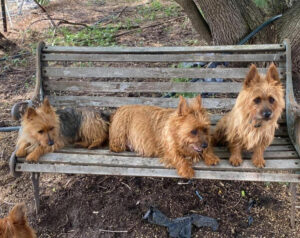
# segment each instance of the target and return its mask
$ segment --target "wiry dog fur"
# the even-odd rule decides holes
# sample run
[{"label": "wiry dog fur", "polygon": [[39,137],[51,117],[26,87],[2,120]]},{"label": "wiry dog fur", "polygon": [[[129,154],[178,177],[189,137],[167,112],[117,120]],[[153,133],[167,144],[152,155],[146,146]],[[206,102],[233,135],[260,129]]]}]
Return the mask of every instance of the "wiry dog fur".
[{"label": "wiry dog fur", "polygon": [[20,203],[16,205],[15,205],[13,209],[10,212],[6,218],[0,219],[0,238],[35,238],[37,237],[34,230],[30,227],[27,221],[25,211],[25,207],[24,203]]},{"label": "wiry dog fur", "polygon": [[125,151],[127,149],[137,152],[139,155],[149,157],[160,157],[162,162],[167,166],[175,167],[179,175],[183,177],[190,178],[194,176],[194,171],[191,166],[193,162],[199,161],[200,157],[203,157],[207,165],[214,165],[218,163],[219,159],[213,152],[210,142],[210,122],[207,114],[201,103],[201,97],[197,96],[189,107],[184,97],[180,97],[180,101],[177,109],[168,109],[152,106],[134,105],[124,106],[118,109],[112,118],[109,135],[109,142],[110,150],[117,152]]},{"label": "wiry dog fur", "polygon": [[66,145],[73,144],[90,149],[92,149],[100,146],[108,139],[109,119],[103,113],[99,112],[83,110],[78,110],[71,108],[56,110],[52,107],[46,98],[42,104],[38,109],[28,108],[22,119],[21,128],[18,139],[16,157],[22,157],[26,156],[26,160],[36,162],[41,155],[58,150]]},{"label": "wiry dog fur", "polygon": [[263,157],[264,150],[273,141],[275,130],[278,126],[277,121],[281,114],[285,106],[284,96],[284,92],[276,66],[272,63],[269,68],[266,75],[261,75],[259,74],[255,65],[251,65],[250,70],[245,79],[243,85],[243,87],[237,98],[236,103],[231,111],[227,114],[218,122],[214,135],[214,143],[223,142],[227,142],[231,153],[230,159],[230,163],[235,166],[239,166],[242,162],[241,150],[253,150],[252,161],[255,166],[260,168],[265,166],[265,161]]}]

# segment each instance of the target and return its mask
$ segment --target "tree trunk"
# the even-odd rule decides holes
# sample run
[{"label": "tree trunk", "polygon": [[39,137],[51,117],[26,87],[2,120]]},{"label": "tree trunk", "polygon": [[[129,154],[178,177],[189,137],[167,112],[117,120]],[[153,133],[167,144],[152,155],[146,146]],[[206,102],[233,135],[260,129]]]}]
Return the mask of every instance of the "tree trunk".
[{"label": "tree trunk", "polygon": [[287,38],[291,40],[292,55],[293,71],[299,75],[300,75],[300,1],[297,1],[293,6],[293,7],[286,11],[280,19],[275,23],[277,30],[276,28],[278,42],[283,42],[283,40]]},{"label": "tree trunk", "polygon": [[199,35],[201,39],[205,40],[208,44],[210,44],[212,39],[211,37],[211,33],[207,23],[199,11],[194,1],[192,0],[175,0],[183,9],[185,11],[189,18],[192,24],[194,29],[196,30]]},{"label": "tree trunk", "polygon": [[217,45],[224,45],[235,44],[245,36],[249,33],[250,29],[248,25],[240,11],[236,0],[194,0],[199,5],[208,24],[212,33],[213,43]]},{"label": "tree trunk", "polygon": [[12,50],[10,49],[19,50],[19,47],[13,42],[8,39],[0,32],[0,50],[1,50],[6,53],[8,53]]},{"label": "tree trunk", "polygon": [[[248,34],[267,19],[281,13],[283,10],[287,9],[281,18],[272,24],[260,31],[250,43],[273,43],[278,42],[282,43],[285,38],[289,38],[291,40],[292,52],[293,72],[298,74],[300,79],[300,0],[294,1],[290,1],[288,4],[284,1],[268,1],[268,11],[264,12],[250,0],[193,0],[198,4],[210,29],[213,41],[213,44],[219,45],[236,44]],[[191,21],[196,21],[196,17],[190,17],[189,12],[185,10]],[[273,14],[270,16],[270,11]],[[268,15],[266,19],[266,14]]]}]

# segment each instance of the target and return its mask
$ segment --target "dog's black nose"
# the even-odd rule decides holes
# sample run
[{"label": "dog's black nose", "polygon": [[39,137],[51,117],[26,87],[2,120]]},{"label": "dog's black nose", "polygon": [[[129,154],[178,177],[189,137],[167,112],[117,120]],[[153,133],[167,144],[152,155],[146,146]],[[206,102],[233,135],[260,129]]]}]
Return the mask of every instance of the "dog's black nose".
[{"label": "dog's black nose", "polygon": [[208,147],[208,145],[205,141],[204,143],[202,143],[201,147],[204,149]]},{"label": "dog's black nose", "polygon": [[262,114],[263,117],[267,119],[270,118],[270,117],[272,113],[272,111],[270,110],[264,110]]},{"label": "dog's black nose", "polygon": [[49,140],[48,143],[49,147],[50,146],[54,145],[54,141],[53,140]]}]

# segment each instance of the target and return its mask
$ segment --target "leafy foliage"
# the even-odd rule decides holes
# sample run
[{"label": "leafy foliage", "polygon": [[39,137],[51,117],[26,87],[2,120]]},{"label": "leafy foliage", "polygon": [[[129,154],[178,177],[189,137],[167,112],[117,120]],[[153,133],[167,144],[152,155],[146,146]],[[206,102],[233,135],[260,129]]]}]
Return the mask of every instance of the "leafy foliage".
[{"label": "leafy foliage", "polygon": [[[75,31],[70,29],[72,28],[64,27],[60,28],[57,33],[58,36],[56,37],[53,35],[51,43],[57,45],[80,46],[110,46],[115,45],[114,34],[117,32],[118,28],[117,26],[111,27],[113,26],[107,26],[106,28],[102,28],[97,26],[94,27],[85,28],[79,31],[73,32]],[[53,34],[53,31],[51,31],[47,34]]]},{"label": "leafy foliage", "polygon": [[37,2],[41,5],[46,5],[50,3],[50,0],[36,0],[36,2]]},{"label": "leafy foliage", "polygon": [[256,5],[261,8],[266,8],[268,5],[268,1],[266,0],[253,0]]}]

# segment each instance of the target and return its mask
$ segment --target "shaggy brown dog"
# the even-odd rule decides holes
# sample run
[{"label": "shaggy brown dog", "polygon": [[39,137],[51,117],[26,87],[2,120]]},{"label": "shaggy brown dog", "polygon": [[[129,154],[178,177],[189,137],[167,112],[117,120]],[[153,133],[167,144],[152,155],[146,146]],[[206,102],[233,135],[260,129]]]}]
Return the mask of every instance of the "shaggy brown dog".
[{"label": "shaggy brown dog", "polygon": [[55,151],[69,144],[73,144],[90,149],[101,146],[103,142],[108,139],[109,118],[100,112],[88,111],[82,111],[69,108],[60,110],[56,110],[52,107],[46,98],[42,104],[38,109],[28,108],[22,119],[22,124],[17,143],[17,148],[16,157],[22,157],[26,156],[26,160],[34,162],[38,161],[39,157],[46,153]]},{"label": "shaggy brown dog", "polygon": [[113,116],[111,123],[109,135],[109,142],[110,150],[116,152],[124,151],[127,149],[137,152],[139,155],[147,157],[160,157],[162,162],[167,166],[175,167],[179,175],[183,177],[190,178],[194,176],[194,171],[191,166],[193,162],[199,161],[200,157],[203,157],[207,165],[214,165],[218,163],[219,159],[213,152],[210,142],[210,121],[204,108],[202,108],[200,95],[193,100],[189,107],[184,97],[180,97],[180,101],[177,109],[166,109],[154,106],[132,105],[120,107]]},{"label": "shaggy brown dog", "polygon": [[20,203],[16,205],[15,205],[13,209],[10,212],[8,216],[2,219],[0,219],[0,238],[35,238],[37,237],[34,230],[30,227],[27,221],[25,211],[25,207],[24,203]]},{"label": "shaggy brown dog", "polygon": [[214,144],[222,141],[228,143],[228,146],[231,153],[230,159],[230,163],[235,166],[239,166],[242,162],[242,157],[241,153],[243,149],[248,150],[253,150],[252,161],[255,166],[261,168],[265,166],[265,161],[263,155],[265,148],[273,141],[275,130],[278,126],[277,121],[281,114],[285,106],[284,96],[284,92],[276,66],[272,62],[265,76],[259,74],[255,65],[251,65],[250,70],[244,81],[243,87],[237,98],[236,103],[232,110],[227,114],[218,122],[214,135]]}]

